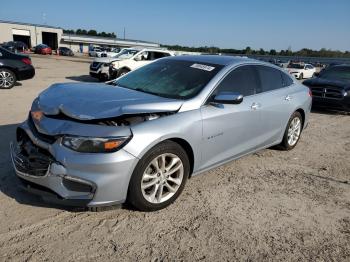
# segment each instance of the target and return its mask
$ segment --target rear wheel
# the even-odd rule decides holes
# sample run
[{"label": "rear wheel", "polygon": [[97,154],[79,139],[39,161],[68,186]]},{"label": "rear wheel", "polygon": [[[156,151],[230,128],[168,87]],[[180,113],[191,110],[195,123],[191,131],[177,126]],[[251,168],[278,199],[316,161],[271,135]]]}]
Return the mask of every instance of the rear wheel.
[{"label": "rear wheel", "polygon": [[0,88],[5,89],[9,89],[13,87],[15,85],[16,81],[16,75],[11,70],[3,68],[1,68],[0,71]]},{"label": "rear wheel", "polygon": [[139,162],[135,169],[130,182],[128,193],[128,201],[136,208],[143,211],[155,211],[166,207],[176,200],[176,199],[181,193],[184,187],[190,172],[190,166],[188,156],[182,147],[176,143],[171,141],[165,141],[150,150]]},{"label": "rear wheel", "polygon": [[285,150],[290,150],[294,148],[297,144],[300,138],[300,137],[302,130],[303,120],[301,114],[298,112],[294,112],[290,119],[286,128],[282,142],[280,145],[281,148]]}]

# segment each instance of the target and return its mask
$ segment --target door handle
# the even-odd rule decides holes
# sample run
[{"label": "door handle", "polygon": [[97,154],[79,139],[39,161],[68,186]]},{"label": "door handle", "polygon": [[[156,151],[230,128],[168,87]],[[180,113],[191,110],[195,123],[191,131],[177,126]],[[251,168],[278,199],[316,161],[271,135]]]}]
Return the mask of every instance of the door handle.
[{"label": "door handle", "polygon": [[251,106],[252,111],[253,110],[257,110],[260,106],[259,104],[254,102]]},{"label": "door handle", "polygon": [[287,101],[288,101],[292,100],[292,96],[288,95],[285,97],[286,102]]}]

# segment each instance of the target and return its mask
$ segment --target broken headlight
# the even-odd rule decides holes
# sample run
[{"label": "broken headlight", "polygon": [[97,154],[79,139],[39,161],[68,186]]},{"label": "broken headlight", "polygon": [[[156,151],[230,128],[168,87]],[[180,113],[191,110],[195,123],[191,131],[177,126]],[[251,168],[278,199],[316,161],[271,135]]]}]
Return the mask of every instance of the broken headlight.
[{"label": "broken headlight", "polygon": [[61,143],[68,148],[78,152],[87,153],[106,153],[115,152],[119,149],[129,141],[129,137],[102,138],[82,137],[68,136],[64,136]]}]

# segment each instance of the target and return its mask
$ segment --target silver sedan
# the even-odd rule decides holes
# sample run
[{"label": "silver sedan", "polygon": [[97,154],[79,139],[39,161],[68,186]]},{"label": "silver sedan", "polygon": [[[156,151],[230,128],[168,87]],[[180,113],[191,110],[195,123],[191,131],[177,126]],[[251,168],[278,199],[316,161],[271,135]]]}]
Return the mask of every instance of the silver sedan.
[{"label": "silver sedan", "polygon": [[253,152],[276,145],[285,150],[293,149],[299,141],[302,130],[307,126],[311,104],[311,96],[308,88],[299,83],[284,71],[270,64],[246,58],[219,56],[180,56],[161,59],[135,70],[107,85],[74,83],[56,84],[41,93],[33,103],[28,119],[17,130],[17,143],[11,144],[11,154],[16,173],[27,190],[40,195],[46,200],[69,205],[85,206],[94,209],[127,201],[140,210],[151,211],[166,207],[180,195],[188,178]]}]

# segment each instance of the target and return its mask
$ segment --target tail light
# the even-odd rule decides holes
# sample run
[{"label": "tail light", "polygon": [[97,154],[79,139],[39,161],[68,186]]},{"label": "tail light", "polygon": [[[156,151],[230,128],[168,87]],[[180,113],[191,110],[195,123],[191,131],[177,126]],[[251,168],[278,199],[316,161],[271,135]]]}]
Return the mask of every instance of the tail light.
[{"label": "tail light", "polygon": [[311,88],[309,88],[309,92],[308,92],[310,97],[312,97],[312,93]]},{"label": "tail light", "polygon": [[30,58],[23,58],[21,61],[26,64],[29,65],[33,64],[32,63]]}]

